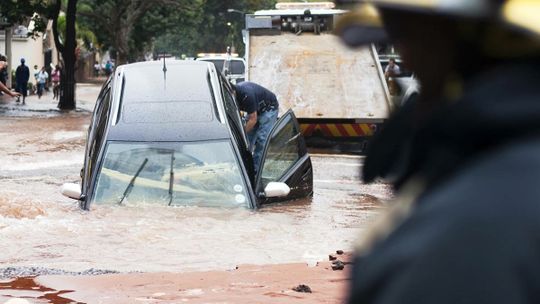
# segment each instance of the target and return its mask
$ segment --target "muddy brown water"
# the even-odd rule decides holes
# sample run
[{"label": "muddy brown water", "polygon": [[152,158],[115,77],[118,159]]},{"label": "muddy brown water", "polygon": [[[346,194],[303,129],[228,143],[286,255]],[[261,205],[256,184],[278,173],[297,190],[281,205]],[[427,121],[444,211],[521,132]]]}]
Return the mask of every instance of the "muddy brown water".
[{"label": "muddy brown water", "polygon": [[[312,156],[314,167],[314,198],[267,206],[257,211],[241,209],[227,210],[216,208],[140,206],[96,206],[89,212],[80,210],[75,202],[62,196],[58,190],[63,182],[77,182],[83,159],[85,137],[90,117],[88,113],[79,112],[65,115],[44,115],[37,117],[0,117],[0,240],[3,245],[0,254],[0,267],[36,266],[74,271],[81,271],[92,268],[128,272],[134,271],[153,272],[176,272],[231,269],[240,264],[271,264],[297,262],[312,264],[325,259],[329,253],[337,249],[352,250],[355,241],[378,214],[392,194],[389,187],[383,184],[365,185],[358,180],[363,158],[355,156],[316,154]],[[0,286],[4,290],[10,285],[12,291],[29,282],[21,280]],[[45,303],[65,303],[60,301],[50,301],[44,298]]]},{"label": "muddy brown water", "polygon": [[33,277],[28,277],[24,278],[19,278],[3,282],[0,282],[0,300],[5,299],[7,304],[11,300],[13,304],[24,304],[24,302],[14,300],[24,300],[28,299],[28,303],[43,303],[66,304],[73,304],[77,302],[62,296],[63,294],[73,292],[70,290],[64,290],[58,291],[41,285],[35,282]]}]

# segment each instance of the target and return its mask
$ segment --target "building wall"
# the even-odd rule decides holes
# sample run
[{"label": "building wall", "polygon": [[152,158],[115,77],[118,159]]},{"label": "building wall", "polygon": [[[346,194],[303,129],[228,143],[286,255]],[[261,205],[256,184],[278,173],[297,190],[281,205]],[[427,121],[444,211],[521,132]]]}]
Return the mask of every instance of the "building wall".
[{"label": "building wall", "polygon": [[[12,41],[12,58],[8,58],[11,69],[14,70],[20,63],[20,58],[25,58],[26,62],[25,64],[30,67],[31,72],[32,74],[32,67],[37,64],[40,69],[44,65],[43,46],[41,39],[34,40],[30,38],[16,38],[14,37]],[[3,36],[0,39],[0,53],[5,54],[5,40]],[[31,82],[35,83],[35,79],[33,77],[29,77]]]},{"label": "building wall", "polygon": [[[46,32],[35,39],[13,35],[12,42],[12,58],[8,58],[10,69],[14,71],[19,64],[20,66],[20,59],[25,58],[26,62],[25,64],[29,67],[32,75],[33,66],[37,65],[39,70],[44,66],[45,62],[44,52],[48,49],[52,49],[52,60],[53,64],[58,64],[58,53],[55,47],[51,27],[52,22],[50,22]],[[0,31],[0,53],[5,55],[5,35],[4,31]],[[31,74],[30,81],[35,84],[35,80]]]}]

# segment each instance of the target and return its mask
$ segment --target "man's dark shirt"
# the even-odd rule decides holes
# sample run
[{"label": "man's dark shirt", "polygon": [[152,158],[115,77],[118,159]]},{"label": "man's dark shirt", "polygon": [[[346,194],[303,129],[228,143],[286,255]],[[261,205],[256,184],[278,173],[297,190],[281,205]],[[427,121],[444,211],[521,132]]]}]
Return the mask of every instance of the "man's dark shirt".
[{"label": "man's dark shirt", "polygon": [[274,93],[267,89],[255,83],[251,82],[242,82],[236,85],[236,93],[237,99],[239,103],[240,110],[250,113],[256,112],[259,114],[266,111],[271,110],[277,110],[279,105],[276,97]]},{"label": "man's dark shirt", "polygon": [[17,67],[16,74],[16,82],[19,83],[27,83],[29,79],[30,73],[29,68],[25,65],[21,65]]}]

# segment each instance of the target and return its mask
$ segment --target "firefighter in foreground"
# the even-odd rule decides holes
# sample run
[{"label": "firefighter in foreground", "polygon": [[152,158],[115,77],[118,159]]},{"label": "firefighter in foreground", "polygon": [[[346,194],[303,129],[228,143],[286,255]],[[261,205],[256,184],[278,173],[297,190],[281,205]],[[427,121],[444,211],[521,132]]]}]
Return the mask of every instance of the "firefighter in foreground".
[{"label": "firefighter in foreground", "polygon": [[[421,97],[396,112],[370,146],[364,167],[363,178],[367,183],[377,178],[390,179],[398,195],[394,206],[358,246],[350,286],[349,303],[405,304],[486,303],[540,303],[540,1],[508,0],[427,1],[392,0],[373,0],[376,11],[365,5],[343,20],[337,32],[349,46],[357,46],[386,37],[398,47],[405,65],[416,73],[421,85]],[[382,17],[384,29],[377,30],[376,12]]]}]

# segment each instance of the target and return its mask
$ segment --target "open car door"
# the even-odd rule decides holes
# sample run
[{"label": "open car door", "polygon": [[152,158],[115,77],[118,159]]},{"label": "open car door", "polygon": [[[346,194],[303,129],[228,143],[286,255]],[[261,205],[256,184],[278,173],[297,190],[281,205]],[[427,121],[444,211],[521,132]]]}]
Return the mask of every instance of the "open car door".
[{"label": "open car door", "polygon": [[[311,160],[307,150],[305,142],[300,130],[298,122],[292,110],[288,110],[277,122],[273,128],[267,140],[259,168],[261,168],[256,176],[255,191],[258,197],[260,203],[264,203],[294,199],[312,195],[313,191],[313,172]],[[264,191],[269,182],[282,182],[287,184],[290,188],[290,192],[287,196],[272,198],[265,198]]]}]

